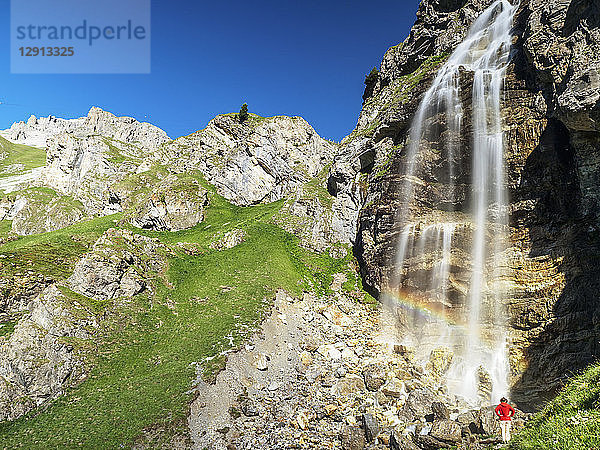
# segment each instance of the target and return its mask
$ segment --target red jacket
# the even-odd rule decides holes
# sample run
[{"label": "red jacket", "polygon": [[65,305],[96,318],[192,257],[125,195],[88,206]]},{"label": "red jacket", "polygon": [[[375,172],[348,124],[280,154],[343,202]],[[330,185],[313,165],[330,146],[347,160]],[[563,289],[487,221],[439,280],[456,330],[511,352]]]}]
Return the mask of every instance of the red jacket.
[{"label": "red jacket", "polygon": [[511,406],[507,403],[502,402],[495,408],[495,412],[502,422],[503,421],[510,421],[512,416],[515,414],[515,411],[512,406]]}]

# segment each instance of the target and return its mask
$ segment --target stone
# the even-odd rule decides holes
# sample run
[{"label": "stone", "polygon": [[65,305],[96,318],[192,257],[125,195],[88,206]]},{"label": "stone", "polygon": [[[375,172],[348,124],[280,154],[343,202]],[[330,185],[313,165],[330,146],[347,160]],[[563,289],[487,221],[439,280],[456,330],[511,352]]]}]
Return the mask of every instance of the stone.
[{"label": "stone", "polygon": [[332,344],[325,344],[320,346],[317,350],[317,352],[323,356],[328,358],[332,360],[338,360],[342,358],[342,353]]},{"label": "stone", "polygon": [[405,403],[400,411],[400,417],[407,422],[411,422],[416,419],[424,418],[426,414],[429,414],[431,410],[431,405],[436,399],[433,393],[426,389],[418,389],[410,392],[408,395]]},{"label": "stone", "polygon": [[309,420],[305,412],[300,412],[296,417],[296,421],[300,429],[305,430],[308,428]]},{"label": "stone", "polygon": [[352,374],[348,374],[343,378],[336,380],[331,389],[331,395],[336,396],[342,397],[346,397],[359,394],[365,390],[365,386],[364,382],[362,378],[356,375]]},{"label": "stone", "polygon": [[219,250],[230,249],[238,245],[244,241],[246,234],[244,230],[240,229],[235,229],[222,234],[224,235],[215,241],[211,242],[209,247],[212,249]]},{"label": "stone", "polygon": [[368,443],[374,442],[380,432],[380,426],[375,416],[368,413],[366,413],[361,416],[365,437]]},{"label": "stone", "polygon": [[345,314],[341,311],[340,311],[338,307],[334,305],[329,305],[322,313],[329,321],[335,325],[346,327],[351,326],[353,322],[352,319]]},{"label": "stone", "polygon": [[267,389],[272,392],[277,390],[281,388],[282,387],[282,383],[277,381],[273,381],[268,385]]},{"label": "stone", "polygon": [[478,411],[476,416],[477,422],[478,427],[482,434],[489,435],[497,435],[501,433],[499,422],[496,416],[494,411],[495,407],[491,405],[490,407],[482,408]]},{"label": "stone", "polygon": [[404,383],[400,380],[396,378],[391,378],[381,389],[382,393],[388,396],[396,398],[400,398],[406,396],[406,392]]},{"label": "stone", "polygon": [[[204,210],[209,205],[208,191],[200,185],[197,180],[180,177],[176,175],[169,175],[159,183],[153,186],[149,192],[136,195],[136,191],[130,191],[126,189],[113,191],[120,198],[124,198],[121,202],[123,208],[127,210],[122,220],[140,228],[162,231],[178,231],[193,227],[204,219]],[[234,246],[237,239],[243,239],[243,231],[241,236],[240,230],[233,231],[233,235],[227,233],[219,240],[211,243],[211,248],[220,250],[225,248],[229,245]]]},{"label": "stone", "polygon": [[[150,280],[144,276],[154,277],[153,273],[166,270],[168,249],[158,240],[134,234],[126,230],[109,229],[102,234],[92,247],[92,251],[83,256],[74,266],[72,275],[60,284],[52,284],[44,288],[28,305],[29,312],[20,319],[13,331],[0,345],[0,421],[14,420],[35,408],[43,405],[60,395],[87,375],[88,368],[82,356],[73,350],[73,346],[65,342],[70,339],[85,341],[91,341],[98,336],[100,324],[97,316],[83,308],[69,307],[79,295],[84,295],[97,302],[124,298],[124,303],[132,296],[144,291]],[[110,309],[103,314],[111,314]]]},{"label": "stone", "polygon": [[253,362],[253,366],[257,369],[261,371],[266,371],[268,368],[268,357],[266,354],[262,353],[257,353],[259,354],[254,354]]},{"label": "stone", "polygon": [[478,384],[478,396],[485,401],[491,401],[491,395],[493,387],[492,379],[490,375],[483,367],[479,367],[477,372]]},{"label": "stone", "polygon": [[428,361],[426,365],[426,369],[434,376],[438,378],[443,377],[450,367],[452,363],[453,357],[453,352],[449,349],[445,347],[441,347],[435,349],[431,351]]},{"label": "stone", "polygon": [[380,364],[371,364],[365,368],[362,372],[367,389],[371,391],[376,391],[380,389],[385,383],[387,379],[387,373],[384,366]]},{"label": "stone", "polygon": [[450,418],[450,413],[448,409],[444,403],[440,402],[433,402],[431,406],[434,416],[434,420],[445,420]]},{"label": "stone", "polygon": [[326,415],[329,416],[333,415],[338,409],[337,405],[333,404],[326,404],[324,407]]},{"label": "stone", "polygon": [[305,372],[308,368],[310,366],[313,364],[313,359],[311,355],[308,351],[305,350],[300,353],[298,357],[298,368],[301,373]]},{"label": "stone", "polygon": [[265,118],[254,116],[242,124],[232,115],[219,115],[210,121],[206,128],[190,135],[182,137],[163,147],[156,154],[157,159],[180,171],[199,170],[207,181],[216,187],[218,193],[236,205],[245,206],[263,202],[272,202],[283,198],[294,192],[302,185],[317,175],[332,158],[336,146],[319,137],[308,123],[301,118],[280,116]]},{"label": "stone", "polygon": [[392,450],[419,450],[419,447],[416,446],[411,437],[399,433],[394,430],[390,435],[389,448]]},{"label": "stone", "polygon": [[334,372],[336,378],[341,378],[345,376],[347,372],[345,368],[342,366],[343,367],[339,367],[335,370],[335,374]]},{"label": "stone", "polygon": [[345,450],[361,450],[365,448],[366,442],[365,437],[363,431],[359,426],[354,425],[344,425],[341,438],[342,442],[342,445]]},{"label": "stone", "polygon": [[418,448],[425,450],[436,450],[444,448],[452,448],[452,445],[437,439],[432,436],[428,435],[414,435],[414,441]]},{"label": "stone", "polygon": [[430,432],[430,436],[442,441],[449,443],[457,443],[461,441],[461,427],[459,423],[447,419],[443,419],[434,421]]}]

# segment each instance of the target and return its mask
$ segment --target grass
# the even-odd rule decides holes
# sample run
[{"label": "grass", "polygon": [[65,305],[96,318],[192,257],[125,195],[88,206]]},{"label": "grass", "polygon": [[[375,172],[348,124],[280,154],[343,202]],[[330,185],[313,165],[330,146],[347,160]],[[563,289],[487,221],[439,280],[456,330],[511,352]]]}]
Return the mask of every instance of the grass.
[{"label": "grass", "polygon": [[24,171],[38,167],[44,166],[46,162],[46,154],[44,150],[20,144],[13,143],[2,137],[0,137],[0,158],[4,155],[6,156],[0,160],[0,172],[11,164],[23,164],[23,169],[13,173],[0,173],[0,178],[18,174]]},{"label": "grass", "polygon": [[6,322],[0,323],[0,337],[6,336],[10,335],[13,331],[16,324],[16,322],[14,321],[8,321]]},{"label": "grass", "polygon": [[[144,429],[182,429],[170,425],[185,422],[198,363],[204,376],[210,378],[225,363],[225,352],[240,343],[258,322],[278,288],[283,288],[294,296],[309,288],[325,293],[336,270],[348,270],[350,256],[337,260],[326,255],[313,253],[300,247],[297,238],[271,223],[271,217],[281,208],[283,201],[245,208],[234,206],[216,194],[213,188],[206,186],[211,192],[211,203],[204,222],[191,229],[173,233],[134,230],[139,233],[158,238],[174,250],[165,279],[158,275],[154,280],[156,296],[137,296],[126,303],[105,304],[89,303],[86,311],[101,318],[102,330],[93,347],[98,349],[87,358],[91,369],[89,378],[43,409],[12,422],[0,424],[0,448],[112,448],[129,447],[139,439]],[[69,239],[85,230],[95,234],[113,222],[110,217],[104,222],[87,223],[57,232],[23,238],[0,247],[0,251],[15,251],[23,247],[51,242],[70,247]],[[230,249],[222,251],[210,250],[210,243],[233,228],[242,228],[246,233],[245,241]],[[86,299],[65,290],[63,294],[79,304],[86,304]],[[196,247],[197,251],[190,255],[178,246],[179,241]],[[82,249],[76,246],[68,252],[73,255]]]},{"label": "grass", "polygon": [[600,363],[596,363],[579,375],[572,378],[559,395],[531,420],[521,432],[515,436],[509,448],[517,450],[544,450],[583,450],[600,448]]},{"label": "grass", "polygon": [[[120,213],[79,223],[63,229],[52,232],[34,235],[19,237],[0,246],[0,254],[5,256],[0,260],[0,276],[7,277],[31,271],[36,272],[57,281],[63,280],[71,274],[74,264],[91,246],[105,230],[115,225],[114,221],[120,219]],[[0,229],[7,227],[6,222],[0,225]]]}]

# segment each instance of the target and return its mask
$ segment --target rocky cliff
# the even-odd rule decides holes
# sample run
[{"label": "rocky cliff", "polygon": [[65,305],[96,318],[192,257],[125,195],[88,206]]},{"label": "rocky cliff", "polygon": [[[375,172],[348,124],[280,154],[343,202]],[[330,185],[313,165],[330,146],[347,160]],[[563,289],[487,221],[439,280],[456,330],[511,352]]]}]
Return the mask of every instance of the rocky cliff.
[{"label": "rocky cliff", "polygon": [[[542,1],[521,1],[515,20],[512,59],[506,75],[502,108],[506,146],[507,181],[510,197],[510,246],[504,250],[508,261],[510,356],[514,397],[535,403],[556,391],[565,375],[598,357],[598,319],[600,311],[594,293],[598,287],[598,251],[600,243],[598,228],[598,131],[600,53],[596,50],[600,44],[598,5],[591,1]],[[330,173],[331,191],[353,199],[345,204],[351,211],[361,204],[355,247],[368,285],[376,293],[386,289],[396,269],[390,256],[396,252],[400,231],[395,224],[400,200],[401,174],[405,172],[408,132],[417,107],[441,63],[460,41],[471,22],[491,1],[439,1],[422,1],[415,25],[405,42],[387,51],[376,79],[371,78],[365,91],[365,100],[356,130],[343,142],[341,152]],[[454,222],[463,222],[470,206],[469,189],[471,173],[472,123],[465,123],[466,133],[459,142],[458,167],[453,183],[457,193],[452,204],[432,200],[442,198],[449,188],[440,152],[424,155],[411,211],[425,222],[427,217],[451,214]],[[459,305],[471,264],[468,249],[468,236],[459,234],[451,263],[453,276],[450,288]],[[418,271],[436,262],[433,254],[425,261],[409,261],[408,268],[418,280]],[[473,76],[466,71],[461,77],[461,93],[469,94]],[[362,194],[356,181],[364,177]],[[443,124],[445,116],[435,118]]]}]

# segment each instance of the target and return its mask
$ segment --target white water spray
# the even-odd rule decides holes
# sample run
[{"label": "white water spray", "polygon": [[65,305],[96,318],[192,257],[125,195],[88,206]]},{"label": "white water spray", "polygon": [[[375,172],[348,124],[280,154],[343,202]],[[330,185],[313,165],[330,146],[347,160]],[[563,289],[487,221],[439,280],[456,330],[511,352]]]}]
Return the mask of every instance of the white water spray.
[{"label": "white water spray", "polygon": [[[458,46],[438,73],[430,88],[425,94],[413,120],[407,145],[401,204],[397,220],[401,228],[395,259],[398,270],[397,279],[392,280],[392,290],[406,291],[449,309],[461,310],[460,324],[438,327],[437,339],[454,350],[454,362],[448,374],[450,390],[474,402],[481,393],[482,377],[487,377],[492,389],[488,394],[495,398],[508,392],[508,367],[504,323],[502,279],[506,265],[502,254],[507,242],[507,197],[504,176],[504,148],[500,107],[502,87],[511,44],[511,30],[516,7],[505,0],[497,0],[473,23],[464,41]],[[471,181],[471,205],[468,211],[450,211],[445,207],[430,215],[411,218],[415,190],[424,184],[418,177],[424,148],[441,151],[446,164],[445,203],[455,204],[456,179],[462,153],[461,140],[464,119],[469,114],[472,126]],[[471,271],[461,306],[449,295],[453,266],[452,259],[460,257],[454,245],[456,234],[469,235]],[[460,90],[461,77],[471,72],[473,81],[470,105],[464,105]],[[424,266],[416,274],[414,265]],[[439,117],[444,117],[441,126]]]}]

